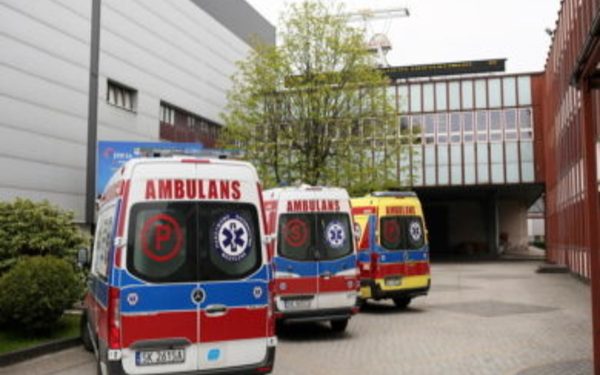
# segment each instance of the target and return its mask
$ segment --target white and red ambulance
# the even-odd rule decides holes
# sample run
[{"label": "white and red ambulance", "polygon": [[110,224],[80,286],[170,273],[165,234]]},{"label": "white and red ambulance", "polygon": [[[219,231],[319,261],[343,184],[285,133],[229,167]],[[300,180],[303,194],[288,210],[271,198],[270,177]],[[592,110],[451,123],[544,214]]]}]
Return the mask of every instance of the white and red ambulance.
[{"label": "white and red ambulance", "polygon": [[356,306],[359,284],[356,250],[349,196],[345,189],[303,185],[298,187],[275,188],[263,192],[269,234],[276,238],[273,244],[274,253],[273,264],[275,272],[275,314],[279,322],[297,322],[329,320],[334,331],[344,331],[351,316],[359,310]]},{"label": "white and red ambulance", "polygon": [[225,160],[172,157],[168,158],[143,158],[130,160],[114,175],[101,198],[90,273],[90,289],[85,299],[85,313],[82,322],[82,337],[87,348],[96,352],[99,372],[113,374],[217,373],[238,374],[260,374],[272,372],[276,341],[270,289],[271,271],[265,236],[265,225],[260,184],[255,168],[249,163]]}]

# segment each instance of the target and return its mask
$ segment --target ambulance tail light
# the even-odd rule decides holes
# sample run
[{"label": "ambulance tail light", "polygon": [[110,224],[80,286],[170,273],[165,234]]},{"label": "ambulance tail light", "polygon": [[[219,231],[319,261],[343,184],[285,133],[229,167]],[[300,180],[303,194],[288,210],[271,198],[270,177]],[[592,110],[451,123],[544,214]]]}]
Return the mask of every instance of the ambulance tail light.
[{"label": "ambulance tail light", "polygon": [[275,285],[275,280],[270,280],[268,285],[269,293],[268,301],[267,320],[267,337],[273,337],[276,335],[275,328],[275,311],[274,313],[275,305],[274,295]]},{"label": "ambulance tail light", "polygon": [[110,287],[109,290],[108,313],[109,322],[108,323],[108,343],[109,349],[120,349],[121,345],[121,333],[120,310],[119,302],[120,300],[120,294],[119,289],[114,288]]}]

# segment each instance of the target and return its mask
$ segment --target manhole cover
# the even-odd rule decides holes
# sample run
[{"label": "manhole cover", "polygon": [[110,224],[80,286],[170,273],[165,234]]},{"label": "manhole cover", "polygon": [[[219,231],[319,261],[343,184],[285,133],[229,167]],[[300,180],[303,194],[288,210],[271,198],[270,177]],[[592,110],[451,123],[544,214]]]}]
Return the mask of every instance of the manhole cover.
[{"label": "manhole cover", "polygon": [[593,364],[591,360],[573,360],[569,361],[562,361],[529,368],[519,372],[515,375],[562,375],[566,374],[573,375],[589,375],[593,374]]},{"label": "manhole cover", "polygon": [[435,307],[445,310],[484,317],[494,317],[518,314],[537,313],[545,313],[557,310],[557,308],[543,306],[495,301],[485,300],[487,301],[479,301],[438,305]]}]

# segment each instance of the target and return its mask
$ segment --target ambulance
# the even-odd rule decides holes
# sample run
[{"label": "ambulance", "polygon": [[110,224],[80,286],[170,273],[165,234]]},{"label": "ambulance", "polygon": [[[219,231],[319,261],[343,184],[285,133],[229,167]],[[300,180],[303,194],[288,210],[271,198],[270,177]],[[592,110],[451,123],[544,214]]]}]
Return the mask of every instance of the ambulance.
[{"label": "ambulance", "polygon": [[288,322],[329,321],[333,331],[340,332],[345,330],[352,315],[359,311],[356,305],[359,286],[356,251],[349,195],[344,189],[303,185],[298,187],[274,188],[263,193],[269,233],[273,238],[275,286],[275,314],[279,323]]},{"label": "ambulance", "polygon": [[260,182],[254,167],[249,163],[228,160],[174,157],[132,159],[124,164],[111,179],[100,201],[89,280],[89,290],[84,301],[85,309],[82,320],[82,339],[87,349],[95,351],[99,374],[146,374],[189,373],[265,374],[272,371],[276,345],[270,288],[271,272],[265,237],[265,225]]},{"label": "ambulance", "polygon": [[400,308],[406,308],[414,297],[427,295],[431,284],[428,247],[425,222],[420,201],[414,192],[385,191],[373,193],[362,198],[352,199],[352,211],[357,228],[358,238],[358,260],[361,281],[360,298],[361,302],[371,299],[391,299]]}]

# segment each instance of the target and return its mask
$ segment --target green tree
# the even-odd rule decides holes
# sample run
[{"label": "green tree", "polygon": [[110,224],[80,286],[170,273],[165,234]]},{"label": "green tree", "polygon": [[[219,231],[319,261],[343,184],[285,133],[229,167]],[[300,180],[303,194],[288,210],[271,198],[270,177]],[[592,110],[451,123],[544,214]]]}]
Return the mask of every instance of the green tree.
[{"label": "green tree", "polygon": [[341,5],[329,6],[320,1],[307,1],[291,5],[289,12],[284,15],[279,30],[280,43],[276,46],[257,43],[247,59],[238,63],[238,74],[233,77],[234,84],[228,95],[228,109],[223,116],[226,126],[222,136],[222,146],[241,149],[247,159],[255,164],[266,186],[302,181],[307,183],[346,186],[352,191],[370,190],[391,185],[408,185],[408,181],[400,181],[398,159],[407,150],[398,134],[398,124],[388,80],[375,65],[373,56],[366,50],[364,30],[349,25]]},{"label": "green tree", "polygon": [[73,214],[59,209],[46,201],[37,203],[24,199],[18,198],[12,202],[0,202],[0,275],[9,270],[19,258],[27,256],[42,256],[51,255],[65,259],[71,263],[75,262],[77,250],[82,247],[89,246],[88,237],[73,224]]}]

